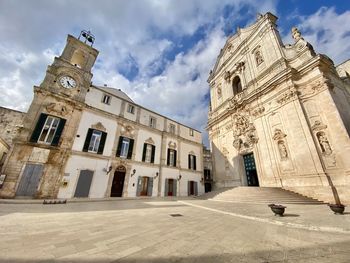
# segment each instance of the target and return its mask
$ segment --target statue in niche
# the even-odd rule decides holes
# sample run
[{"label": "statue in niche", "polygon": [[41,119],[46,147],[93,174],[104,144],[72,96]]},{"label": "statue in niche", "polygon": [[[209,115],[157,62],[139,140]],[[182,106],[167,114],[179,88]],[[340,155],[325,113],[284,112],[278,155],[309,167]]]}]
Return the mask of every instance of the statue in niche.
[{"label": "statue in niche", "polygon": [[221,86],[220,84],[217,89],[217,93],[219,99],[220,98],[222,97],[222,93]]},{"label": "statue in niche", "polygon": [[332,153],[332,149],[331,148],[328,140],[324,132],[319,132],[318,134],[317,132],[317,136],[321,149],[322,153],[323,153],[327,155],[331,154]]},{"label": "statue in niche", "polygon": [[281,158],[283,160],[288,158],[288,154],[286,146],[284,141],[279,141],[278,143],[278,147]]},{"label": "statue in niche", "polygon": [[257,65],[259,65],[263,62],[264,62],[262,55],[260,50],[257,50],[255,53],[255,57]]}]

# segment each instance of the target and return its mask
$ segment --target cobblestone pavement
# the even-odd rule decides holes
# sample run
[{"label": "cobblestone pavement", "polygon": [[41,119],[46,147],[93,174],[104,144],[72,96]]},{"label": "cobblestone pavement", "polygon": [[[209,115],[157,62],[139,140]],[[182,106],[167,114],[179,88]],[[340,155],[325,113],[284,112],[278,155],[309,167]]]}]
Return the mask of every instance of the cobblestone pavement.
[{"label": "cobblestone pavement", "polygon": [[[204,263],[229,262],[319,262],[350,262],[350,214],[339,216],[333,215],[326,206],[295,205],[287,208],[287,217],[275,218],[265,205],[234,204],[191,199],[182,200],[146,199],[148,200],[138,200],[72,203],[56,205],[26,204],[0,204],[0,262],[27,262],[31,263],[54,262],[114,262],[129,263],[192,262]],[[174,217],[170,214],[178,214],[182,216]]]}]

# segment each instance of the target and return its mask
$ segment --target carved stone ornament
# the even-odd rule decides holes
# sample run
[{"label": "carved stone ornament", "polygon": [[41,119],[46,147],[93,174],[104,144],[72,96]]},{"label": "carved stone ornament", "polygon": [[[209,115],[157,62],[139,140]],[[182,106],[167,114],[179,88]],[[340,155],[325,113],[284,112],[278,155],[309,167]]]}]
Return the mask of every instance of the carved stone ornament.
[{"label": "carved stone ornament", "polygon": [[286,141],[281,140],[279,142],[278,140],[277,146],[278,144],[278,149],[280,154],[281,160],[287,160],[288,158],[288,153],[287,148],[285,142]]},{"label": "carved stone ornament", "polygon": [[155,143],[151,137],[149,138],[145,141],[145,143],[154,145]]},{"label": "carved stone ornament", "polygon": [[176,142],[171,141],[168,143],[168,147],[174,149],[178,148],[177,147],[177,146]]},{"label": "carved stone ornament", "polygon": [[260,107],[255,108],[252,112],[252,115],[256,117],[257,116],[261,115],[265,110],[266,109],[262,106]]},{"label": "carved stone ornament", "polygon": [[106,129],[101,122],[97,122],[96,124],[91,125],[91,128],[94,129],[102,131],[104,131],[105,133]]},{"label": "carved stone ornament", "polygon": [[53,114],[64,116],[68,114],[68,110],[66,106],[61,103],[48,103],[45,107],[45,108],[48,113],[55,113]]},{"label": "carved stone ornament", "polygon": [[254,145],[258,142],[258,138],[256,134],[256,130],[253,124],[254,123],[250,123],[248,117],[243,115],[237,115],[236,117],[233,134],[234,132],[234,138],[233,145],[239,152],[244,153],[242,152],[247,152],[252,149]]},{"label": "carved stone ornament", "polygon": [[329,142],[325,133],[323,132],[318,132],[316,135],[317,138],[319,142],[322,153],[322,154],[326,155],[330,155],[332,154],[332,150]]},{"label": "carved stone ornament", "polygon": [[232,73],[231,75],[230,71],[225,71],[224,76],[225,81],[230,82],[231,77]]},{"label": "carved stone ornament", "polygon": [[133,138],[135,134],[135,130],[133,126],[126,124],[121,124],[121,135],[131,138]]},{"label": "carved stone ornament", "polygon": [[311,129],[314,131],[319,131],[323,130],[327,128],[327,125],[323,124],[321,121],[317,120],[316,120],[312,126]]},{"label": "carved stone ornament", "polygon": [[280,104],[284,104],[290,101],[294,98],[296,97],[297,93],[297,92],[293,90],[290,90],[286,92],[281,95],[277,100],[278,103]]},{"label": "carved stone ornament", "polygon": [[274,131],[273,139],[276,140],[280,140],[286,137],[287,135],[284,133],[283,133],[281,129],[276,128]]}]

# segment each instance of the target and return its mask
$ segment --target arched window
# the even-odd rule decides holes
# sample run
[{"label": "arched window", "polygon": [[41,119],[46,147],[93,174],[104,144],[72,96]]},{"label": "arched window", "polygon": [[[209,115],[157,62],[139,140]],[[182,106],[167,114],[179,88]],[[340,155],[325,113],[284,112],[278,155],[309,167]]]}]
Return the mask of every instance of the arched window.
[{"label": "arched window", "polygon": [[242,87],[240,78],[237,76],[233,79],[232,83],[233,93],[235,95],[241,92],[242,92]]}]

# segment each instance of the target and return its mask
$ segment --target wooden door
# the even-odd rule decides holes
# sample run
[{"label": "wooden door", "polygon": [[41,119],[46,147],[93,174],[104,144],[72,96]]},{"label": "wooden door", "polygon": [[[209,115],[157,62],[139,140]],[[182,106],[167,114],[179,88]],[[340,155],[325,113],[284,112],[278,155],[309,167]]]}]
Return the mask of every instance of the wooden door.
[{"label": "wooden door", "polygon": [[174,188],[173,184],[174,186],[174,180],[172,179],[168,179],[168,194],[166,195],[170,196],[174,196],[173,190]]},{"label": "wooden door", "polygon": [[140,195],[143,196],[147,196],[148,184],[148,182],[149,178],[147,177],[142,177],[141,182],[141,190]]},{"label": "wooden door", "polygon": [[81,170],[75,192],[74,197],[88,197],[94,172],[90,170]]},{"label": "wooden door", "polygon": [[120,171],[116,170],[114,174],[113,180],[112,182],[111,193],[111,197],[122,197],[124,184],[125,176],[125,171]]},{"label": "wooden door", "polygon": [[40,164],[26,164],[25,168],[22,175],[16,194],[18,196],[34,196],[37,191],[41,177],[43,172],[43,168],[44,166]]}]

